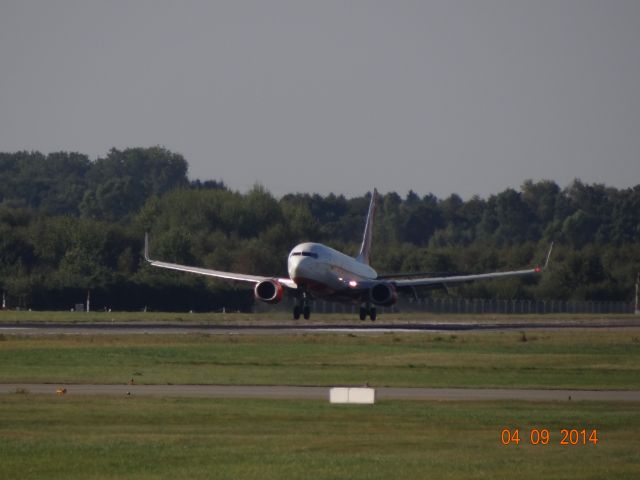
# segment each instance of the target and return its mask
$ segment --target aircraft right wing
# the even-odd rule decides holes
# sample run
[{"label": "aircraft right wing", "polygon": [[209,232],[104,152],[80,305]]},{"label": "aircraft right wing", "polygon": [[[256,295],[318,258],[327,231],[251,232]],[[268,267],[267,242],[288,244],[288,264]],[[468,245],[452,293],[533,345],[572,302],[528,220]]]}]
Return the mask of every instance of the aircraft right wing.
[{"label": "aircraft right wing", "polygon": [[256,284],[266,280],[276,280],[284,286],[293,289],[297,288],[296,282],[289,278],[277,278],[221,271],[203,268],[177,264],[154,260],[149,257],[149,243],[148,234],[145,234],[145,243],[144,256],[146,261],[152,266],[162,268],[208,276],[219,278],[232,281],[245,282]]},{"label": "aircraft right wing", "polygon": [[518,276],[523,276],[540,273],[547,268],[553,247],[552,243],[546,257],[545,263],[543,267],[538,266],[534,268],[528,269],[508,271],[477,274],[461,275],[434,277],[415,278],[405,279],[397,279],[393,280],[394,285],[399,288],[406,287],[415,287],[435,285],[441,286],[449,284],[460,283],[465,283],[480,280]]}]

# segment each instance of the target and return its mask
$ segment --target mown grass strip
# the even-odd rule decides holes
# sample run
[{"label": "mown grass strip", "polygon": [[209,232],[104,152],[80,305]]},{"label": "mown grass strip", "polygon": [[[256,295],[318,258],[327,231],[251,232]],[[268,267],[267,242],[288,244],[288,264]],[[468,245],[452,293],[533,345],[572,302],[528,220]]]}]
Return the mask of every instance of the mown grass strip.
[{"label": "mown grass strip", "polygon": [[[73,397],[62,397],[17,394],[0,396],[0,440],[3,478],[83,478],[236,478],[240,479],[323,478],[377,479],[400,478],[506,478],[533,479],[636,478],[640,467],[640,410],[636,404],[581,403],[471,402],[384,402],[371,406],[336,406],[314,401],[288,401]],[[562,428],[598,429],[599,443],[561,447],[559,433]],[[530,445],[528,433],[533,428],[548,428],[552,436],[549,445]],[[521,428],[521,445],[503,446],[500,433],[503,427]]]},{"label": "mown grass strip", "polygon": [[125,383],[131,380],[144,384],[237,384],[330,385],[427,386],[542,388],[640,389],[640,329],[617,330],[538,331],[524,335],[520,332],[493,332],[450,334],[372,334],[318,333],[275,335],[118,335],[0,336],[0,383]]}]

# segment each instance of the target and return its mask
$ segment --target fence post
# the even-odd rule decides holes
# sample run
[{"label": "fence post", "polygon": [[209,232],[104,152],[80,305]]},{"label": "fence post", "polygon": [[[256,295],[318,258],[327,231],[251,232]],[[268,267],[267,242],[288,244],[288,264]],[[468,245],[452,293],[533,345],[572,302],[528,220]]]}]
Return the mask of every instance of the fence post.
[{"label": "fence post", "polygon": [[638,305],[638,284],[640,284],[640,271],[637,276],[636,274],[636,302],[634,308],[633,306],[633,310],[636,315],[640,315],[640,308]]}]

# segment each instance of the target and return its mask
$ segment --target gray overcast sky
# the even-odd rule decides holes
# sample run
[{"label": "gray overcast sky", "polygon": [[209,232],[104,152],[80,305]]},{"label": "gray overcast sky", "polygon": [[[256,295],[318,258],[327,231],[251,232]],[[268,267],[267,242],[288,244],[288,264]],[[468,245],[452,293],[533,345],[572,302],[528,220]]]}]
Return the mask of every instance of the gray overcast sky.
[{"label": "gray overcast sky", "polygon": [[640,184],[640,0],[466,1],[179,1],[0,0],[0,150],[80,151],[94,159],[114,148],[161,145],[184,155],[190,164],[190,178],[220,179],[233,189],[245,191],[258,181],[277,196],[295,191],[360,195],[374,187],[404,195],[410,188],[420,194],[483,196],[521,185],[523,179],[552,179],[564,187],[575,177],[621,188]]}]

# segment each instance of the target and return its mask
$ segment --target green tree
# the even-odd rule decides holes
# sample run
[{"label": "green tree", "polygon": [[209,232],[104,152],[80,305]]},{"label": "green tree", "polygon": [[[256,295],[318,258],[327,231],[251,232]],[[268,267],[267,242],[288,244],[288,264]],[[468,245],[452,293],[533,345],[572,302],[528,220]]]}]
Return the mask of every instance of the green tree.
[{"label": "green tree", "polygon": [[83,216],[107,220],[113,222],[121,220],[128,215],[136,213],[149,197],[162,195],[175,188],[189,185],[186,176],[188,165],[182,156],[160,147],[139,148],[120,150],[112,149],[106,157],[96,160],[87,175],[88,187],[80,207]]}]

